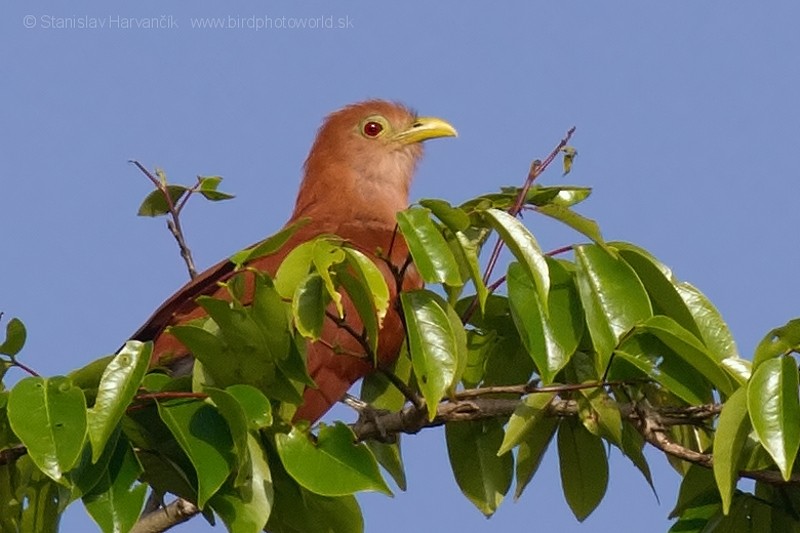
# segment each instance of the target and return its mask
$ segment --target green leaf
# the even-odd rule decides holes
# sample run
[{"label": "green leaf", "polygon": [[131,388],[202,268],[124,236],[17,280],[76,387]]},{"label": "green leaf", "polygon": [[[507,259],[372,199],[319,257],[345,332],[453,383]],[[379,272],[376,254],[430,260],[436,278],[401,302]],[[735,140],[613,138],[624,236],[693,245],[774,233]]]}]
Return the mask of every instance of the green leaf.
[{"label": "green leaf", "polygon": [[800,351],[800,318],[796,318],[788,322],[783,326],[771,330],[762,340],[756,348],[753,364],[754,369],[765,361],[788,354],[794,351]]},{"label": "green leaf", "polygon": [[310,218],[305,217],[299,219],[288,225],[275,234],[249,248],[240,251],[231,256],[229,260],[239,268],[248,263],[262,257],[270,255],[280,250],[299,229],[305,226],[310,222]]},{"label": "green leaf", "polygon": [[580,302],[572,276],[561,264],[554,260],[547,259],[552,282],[548,304],[550,315],[545,314],[538,293],[531,280],[519,263],[510,263],[507,276],[508,292],[511,313],[523,344],[535,363],[544,384],[551,384],[557,373],[564,367],[575,350],[583,333],[584,324]]},{"label": "green leaf", "polygon": [[24,325],[18,318],[12,318],[6,326],[6,335],[5,339],[0,346],[0,354],[11,356],[13,358],[24,346],[26,339],[26,330]]},{"label": "green leaf", "polygon": [[419,207],[413,207],[397,213],[397,224],[405,239],[417,269],[424,281],[428,283],[442,283],[452,286],[459,286],[463,285],[457,261],[441,232],[430,218],[430,210]]},{"label": "green leaf", "polygon": [[371,295],[374,308],[374,313],[378,320],[378,325],[380,326],[388,310],[390,302],[390,294],[386,279],[380,270],[374,262],[361,252],[349,247],[344,248],[348,264],[355,273],[356,278],[368,289],[368,293]]},{"label": "green leaf", "polygon": [[[392,411],[398,411],[408,402],[403,392],[396,388],[392,382],[381,372],[374,372],[364,377],[361,383],[360,398],[376,409],[382,409]],[[404,383],[409,383],[413,366],[405,344],[398,358],[387,370],[392,373]]]},{"label": "green leaf", "polygon": [[701,375],[715,385],[717,389],[727,396],[733,392],[733,386],[727,374],[713,355],[709,353],[702,342],[672,319],[662,315],[656,315],[644,322],[639,328],[653,335],[660,340],[667,346],[672,349],[674,353]]},{"label": "green leaf", "polygon": [[747,405],[753,427],[761,444],[769,453],[782,473],[784,480],[789,480],[800,443],[800,426],[797,422],[800,418],[800,401],[798,397],[798,369],[793,358],[786,356],[763,361],[755,370],[748,386],[747,397]]},{"label": "green leaf", "polygon": [[314,493],[326,496],[344,496],[360,491],[377,491],[391,496],[391,491],[382,477],[376,459],[363,443],[356,444],[354,435],[349,427],[340,422],[332,426],[322,425],[315,445],[306,433],[294,428],[288,433],[279,433],[275,435],[278,453],[287,472],[301,485]]},{"label": "green leaf", "polygon": [[713,472],[709,469],[692,463],[688,468],[681,484],[675,508],[671,512],[669,518],[683,515],[686,510],[711,504],[714,504],[719,507],[720,498],[715,483]]},{"label": "green leaf", "polygon": [[695,323],[700,331],[701,338],[709,350],[723,364],[730,375],[736,379],[739,384],[744,384],[749,378],[751,374],[751,362],[741,358],[730,330],[717,309],[704,294],[687,282],[676,283],[676,288],[693,316]]},{"label": "green leaf", "polygon": [[142,343],[138,341],[128,341],[106,368],[99,383],[97,396],[93,407],[88,410],[88,433],[92,448],[92,461],[95,462],[99,459],[110,436],[117,426],[135,395],[148,369],[152,352],[152,343]]},{"label": "green leaf", "polygon": [[272,426],[273,421],[272,407],[266,396],[260,391],[254,387],[244,384],[235,384],[226,388],[226,392],[232,396],[238,401],[244,412],[247,424],[249,430],[255,431]]},{"label": "green leaf", "polygon": [[324,279],[318,273],[313,273],[305,278],[303,282],[299,284],[292,300],[292,312],[297,330],[305,337],[317,341],[321,335],[325,320],[325,313],[329,300],[329,294],[325,289]]},{"label": "green leaf", "polygon": [[439,297],[432,292],[424,290],[401,292],[400,297],[408,332],[409,349],[415,374],[428,408],[429,419],[433,420],[439,402],[448,388],[455,383],[459,367],[458,355],[461,351],[447,311],[441,306]]},{"label": "green leaf", "polygon": [[598,245],[581,245],[574,248],[577,267],[577,283],[581,300],[586,314],[586,320],[593,345],[598,355],[598,371],[604,372],[612,352],[622,337],[637,324],[651,317],[653,313],[647,293],[638,277],[631,267],[620,258],[611,254]]},{"label": "green leaf", "polygon": [[20,469],[19,464],[20,460],[27,465],[31,465],[22,458],[17,461],[18,469],[24,470],[25,481],[19,492],[19,498],[23,500],[24,505],[18,529],[13,529],[14,532],[58,533],[61,513],[69,502],[70,498],[69,490],[61,484],[56,483],[41,472],[32,467],[25,466]]},{"label": "green leaf", "polygon": [[30,377],[22,380],[11,390],[7,408],[10,426],[26,447],[29,455],[38,468],[55,481],[61,481],[65,473],[72,469],[80,458],[87,432],[86,405],[83,393],[68,378],[59,376],[50,378]]},{"label": "green leaf", "polygon": [[294,481],[284,470],[280,461],[275,455],[269,454],[275,489],[275,500],[266,530],[272,533],[300,533],[309,532],[332,533],[363,533],[364,528],[363,519],[357,500],[354,496],[330,497],[322,496],[307,490]]},{"label": "green leaf", "polygon": [[634,270],[642,282],[650,297],[655,314],[662,314],[668,316],[697,337],[702,339],[701,332],[688,304],[681,295],[675,278],[671,270],[647,251],[630,243],[620,242],[609,243]]},{"label": "green leaf", "polygon": [[[161,189],[156,189],[147,195],[140,207],[137,214],[141,216],[155,217],[164,215],[170,212],[170,208],[164,194]],[[167,185],[166,190],[173,208],[189,189],[187,187],[179,185]]]},{"label": "green leaf", "polygon": [[204,387],[203,389],[227,423],[233,445],[234,470],[236,474],[233,486],[240,487],[247,483],[252,472],[252,465],[250,465],[250,455],[248,449],[248,421],[244,409],[234,396],[224,390],[211,387]]},{"label": "green leaf", "polygon": [[312,261],[318,274],[324,282],[324,286],[328,295],[335,305],[340,319],[344,316],[341,296],[337,290],[330,271],[332,267],[343,262],[346,256],[340,242],[336,242],[323,238],[318,238],[315,242],[313,257]]},{"label": "green leaf", "polygon": [[482,312],[485,310],[485,305],[489,292],[483,279],[479,261],[480,245],[479,238],[471,238],[464,232],[459,231],[454,233],[454,238],[449,241],[455,257],[462,267],[466,272],[466,276],[471,280],[475,288],[480,308]]},{"label": "green leaf", "polygon": [[518,446],[515,477],[516,483],[514,499],[518,499],[537,471],[545,452],[546,452],[558,426],[558,419],[554,417],[541,417],[531,431],[527,432],[525,440],[521,441]]},{"label": "green leaf", "polygon": [[[705,379],[672,350],[658,339],[646,333],[629,336],[615,352],[615,359],[608,375],[608,379],[623,380],[632,378],[645,379],[653,379],[662,385],[668,391],[690,404],[700,404],[713,401],[712,388],[709,382]],[[626,363],[639,370],[639,374],[630,375],[630,368],[624,368]]]},{"label": "green leaf", "polygon": [[373,355],[377,356],[378,343],[379,337],[379,327],[377,314],[372,295],[364,284],[346,269],[339,269],[336,274],[337,280],[344,289],[357,312],[363,326],[363,330],[366,334],[366,339],[369,345]]},{"label": "green leaf", "polygon": [[148,485],[140,484],[133,486],[142,470],[129,443],[124,439],[119,439],[109,463],[98,483],[94,486],[90,492],[83,496],[83,501],[87,511],[105,533],[124,533],[130,531],[137,521],[141,512]]},{"label": "green leaf", "polygon": [[247,482],[235,487],[228,482],[209,500],[210,507],[221,517],[229,532],[242,533],[258,533],[264,529],[271,513],[274,499],[274,492],[272,476],[269,466],[267,455],[261,443],[252,433],[248,433],[246,439],[246,448],[243,452],[249,456],[247,475],[243,477]]},{"label": "green leaf", "polygon": [[585,236],[599,245],[604,246],[605,244],[599,226],[596,221],[583,216],[579,214],[567,207],[554,204],[550,204],[535,208],[536,211],[547,216],[559,221]]},{"label": "green leaf", "polygon": [[719,417],[717,428],[714,438],[714,444],[713,451],[714,455],[713,470],[722,501],[723,514],[728,514],[739,474],[740,468],[744,461],[743,449],[751,429],[747,411],[747,387],[742,387],[734,392],[725,403]]},{"label": "green leaf", "polygon": [[469,217],[465,211],[458,207],[453,207],[448,201],[437,199],[423,199],[418,202],[423,207],[429,209],[439,220],[453,232],[462,231],[466,230],[470,225],[470,221]]},{"label": "green leaf", "polygon": [[234,198],[234,195],[218,191],[218,186],[223,178],[219,176],[203,176],[199,178],[199,192],[207,199],[211,201],[220,201]]},{"label": "green leaf", "polygon": [[636,468],[640,471],[658,499],[651,472],[643,451],[644,445],[644,439],[639,432],[629,423],[623,423],[621,444],[619,447],[624,454],[629,458]]},{"label": "green leaf", "polygon": [[497,509],[511,485],[513,465],[513,459],[511,454],[498,455],[498,451],[503,439],[502,421],[495,419],[446,423],[445,432],[450,461],[456,481],[464,494],[485,516],[491,516]]},{"label": "green leaf", "polygon": [[311,240],[299,244],[288,253],[279,266],[274,278],[274,286],[282,298],[287,299],[291,299],[294,295],[298,287],[307,277],[310,273],[313,264],[314,248],[316,240]]},{"label": "green leaf", "polygon": [[229,428],[224,418],[208,403],[201,401],[180,399],[157,403],[159,415],[171,432],[180,446],[189,458],[197,473],[198,485],[197,503],[200,508],[204,508],[208,500],[222,485],[234,467],[233,444]]},{"label": "green leaf", "polygon": [[385,443],[374,440],[369,440],[365,442],[379,463],[392,477],[399,488],[404,492],[407,488],[407,482],[401,454],[399,435],[398,441],[393,443]]},{"label": "green leaf", "polygon": [[578,521],[584,521],[599,504],[606,492],[608,481],[608,463],[606,453],[601,439],[588,432],[580,422],[574,419],[563,419],[560,424],[557,438],[562,486],[568,504]]},{"label": "green leaf", "polygon": [[496,209],[489,209],[485,213],[490,224],[498,233],[500,237],[534,282],[539,295],[539,301],[544,304],[543,308],[544,314],[548,313],[547,305],[550,288],[550,275],[547,262],[535,238],[521,222],[507,212]]},{"label": "green leaf", "polygon": [[580,408],[580,418],[585,428],[597,436],[606,438],[609,442],[622,446],[622,420],[619,408],[616,403],[602,387],[580,390],[581,397],[579,401]]},{"label": "green leaf", "polygon": [[547,418],[547,409],[550,403],[555,396],[555,393],[537,393],[527,395],[515,410],[510,418],[505,431],[502,443],[497,453],[502,454],[506,453],[522,442],[530,438],[533,432],[537,431],[541,424],[543,418]]}]

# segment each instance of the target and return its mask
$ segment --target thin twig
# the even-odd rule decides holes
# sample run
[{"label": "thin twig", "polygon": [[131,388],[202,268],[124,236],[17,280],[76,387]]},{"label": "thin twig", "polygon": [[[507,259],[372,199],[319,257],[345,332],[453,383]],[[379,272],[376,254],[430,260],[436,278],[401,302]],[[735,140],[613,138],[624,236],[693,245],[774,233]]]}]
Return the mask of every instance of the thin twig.
[{"label": "thin twig", "polygon": [[179,246],[180,254],[186,265],[190,278],[194,279],[197,275],[197,271],[193,259],[191,251],[186,242],[181,225],[180,218],[180,212],[185,205],[188,198],[198,189],[195,187],[188,189],[182,200],[176,208],[169,193],[168,186],[155,176],[138,161],[132,160],[131,162],[146,176],[161,193],[167,205],[171,220],[167,220],[167,225],[168,229],[175,239]]}]

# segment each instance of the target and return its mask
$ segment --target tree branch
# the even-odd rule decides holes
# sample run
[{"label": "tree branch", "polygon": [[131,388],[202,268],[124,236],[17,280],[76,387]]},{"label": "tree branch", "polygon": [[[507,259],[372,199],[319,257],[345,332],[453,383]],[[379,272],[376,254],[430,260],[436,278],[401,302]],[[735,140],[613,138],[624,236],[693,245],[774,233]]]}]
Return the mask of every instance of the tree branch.
[{"label": "tree branch", "polygon": [[199,508],[195,505],[187,500],[179,498],[162,508],[152,511],[141,516],[133,528],[130,533],[161,533],[169,529],[174,526],[187,521],[196,515],[200,512]]}]

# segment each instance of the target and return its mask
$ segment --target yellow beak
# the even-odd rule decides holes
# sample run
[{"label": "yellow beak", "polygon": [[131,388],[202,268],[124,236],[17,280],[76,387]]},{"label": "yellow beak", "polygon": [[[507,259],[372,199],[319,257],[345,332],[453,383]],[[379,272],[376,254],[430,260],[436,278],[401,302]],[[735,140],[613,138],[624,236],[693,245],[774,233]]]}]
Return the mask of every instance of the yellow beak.
[{"label": "yellow beak", "polygon": [[457,131],[451,124],[442,119],[434,117],[418,117],[408,129],[398,132],[393,136],[393,140],[405,144],[410,144],[434,138],[444,137],[457,136]]}]

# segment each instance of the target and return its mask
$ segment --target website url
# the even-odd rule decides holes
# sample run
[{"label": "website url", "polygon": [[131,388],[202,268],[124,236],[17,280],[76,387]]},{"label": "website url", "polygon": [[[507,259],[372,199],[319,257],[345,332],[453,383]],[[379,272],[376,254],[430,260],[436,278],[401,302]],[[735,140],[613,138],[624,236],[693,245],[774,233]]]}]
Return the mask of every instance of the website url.
[{"label": "website url", "polygon": [[233,29],[258,31],[263,30],[337,30],[354,28],[353,19],[348,16],[339,17],[331,16],[305,17],[237,16],[221,17],[190,18],[191,29],[210,30],[228,30]]}]

